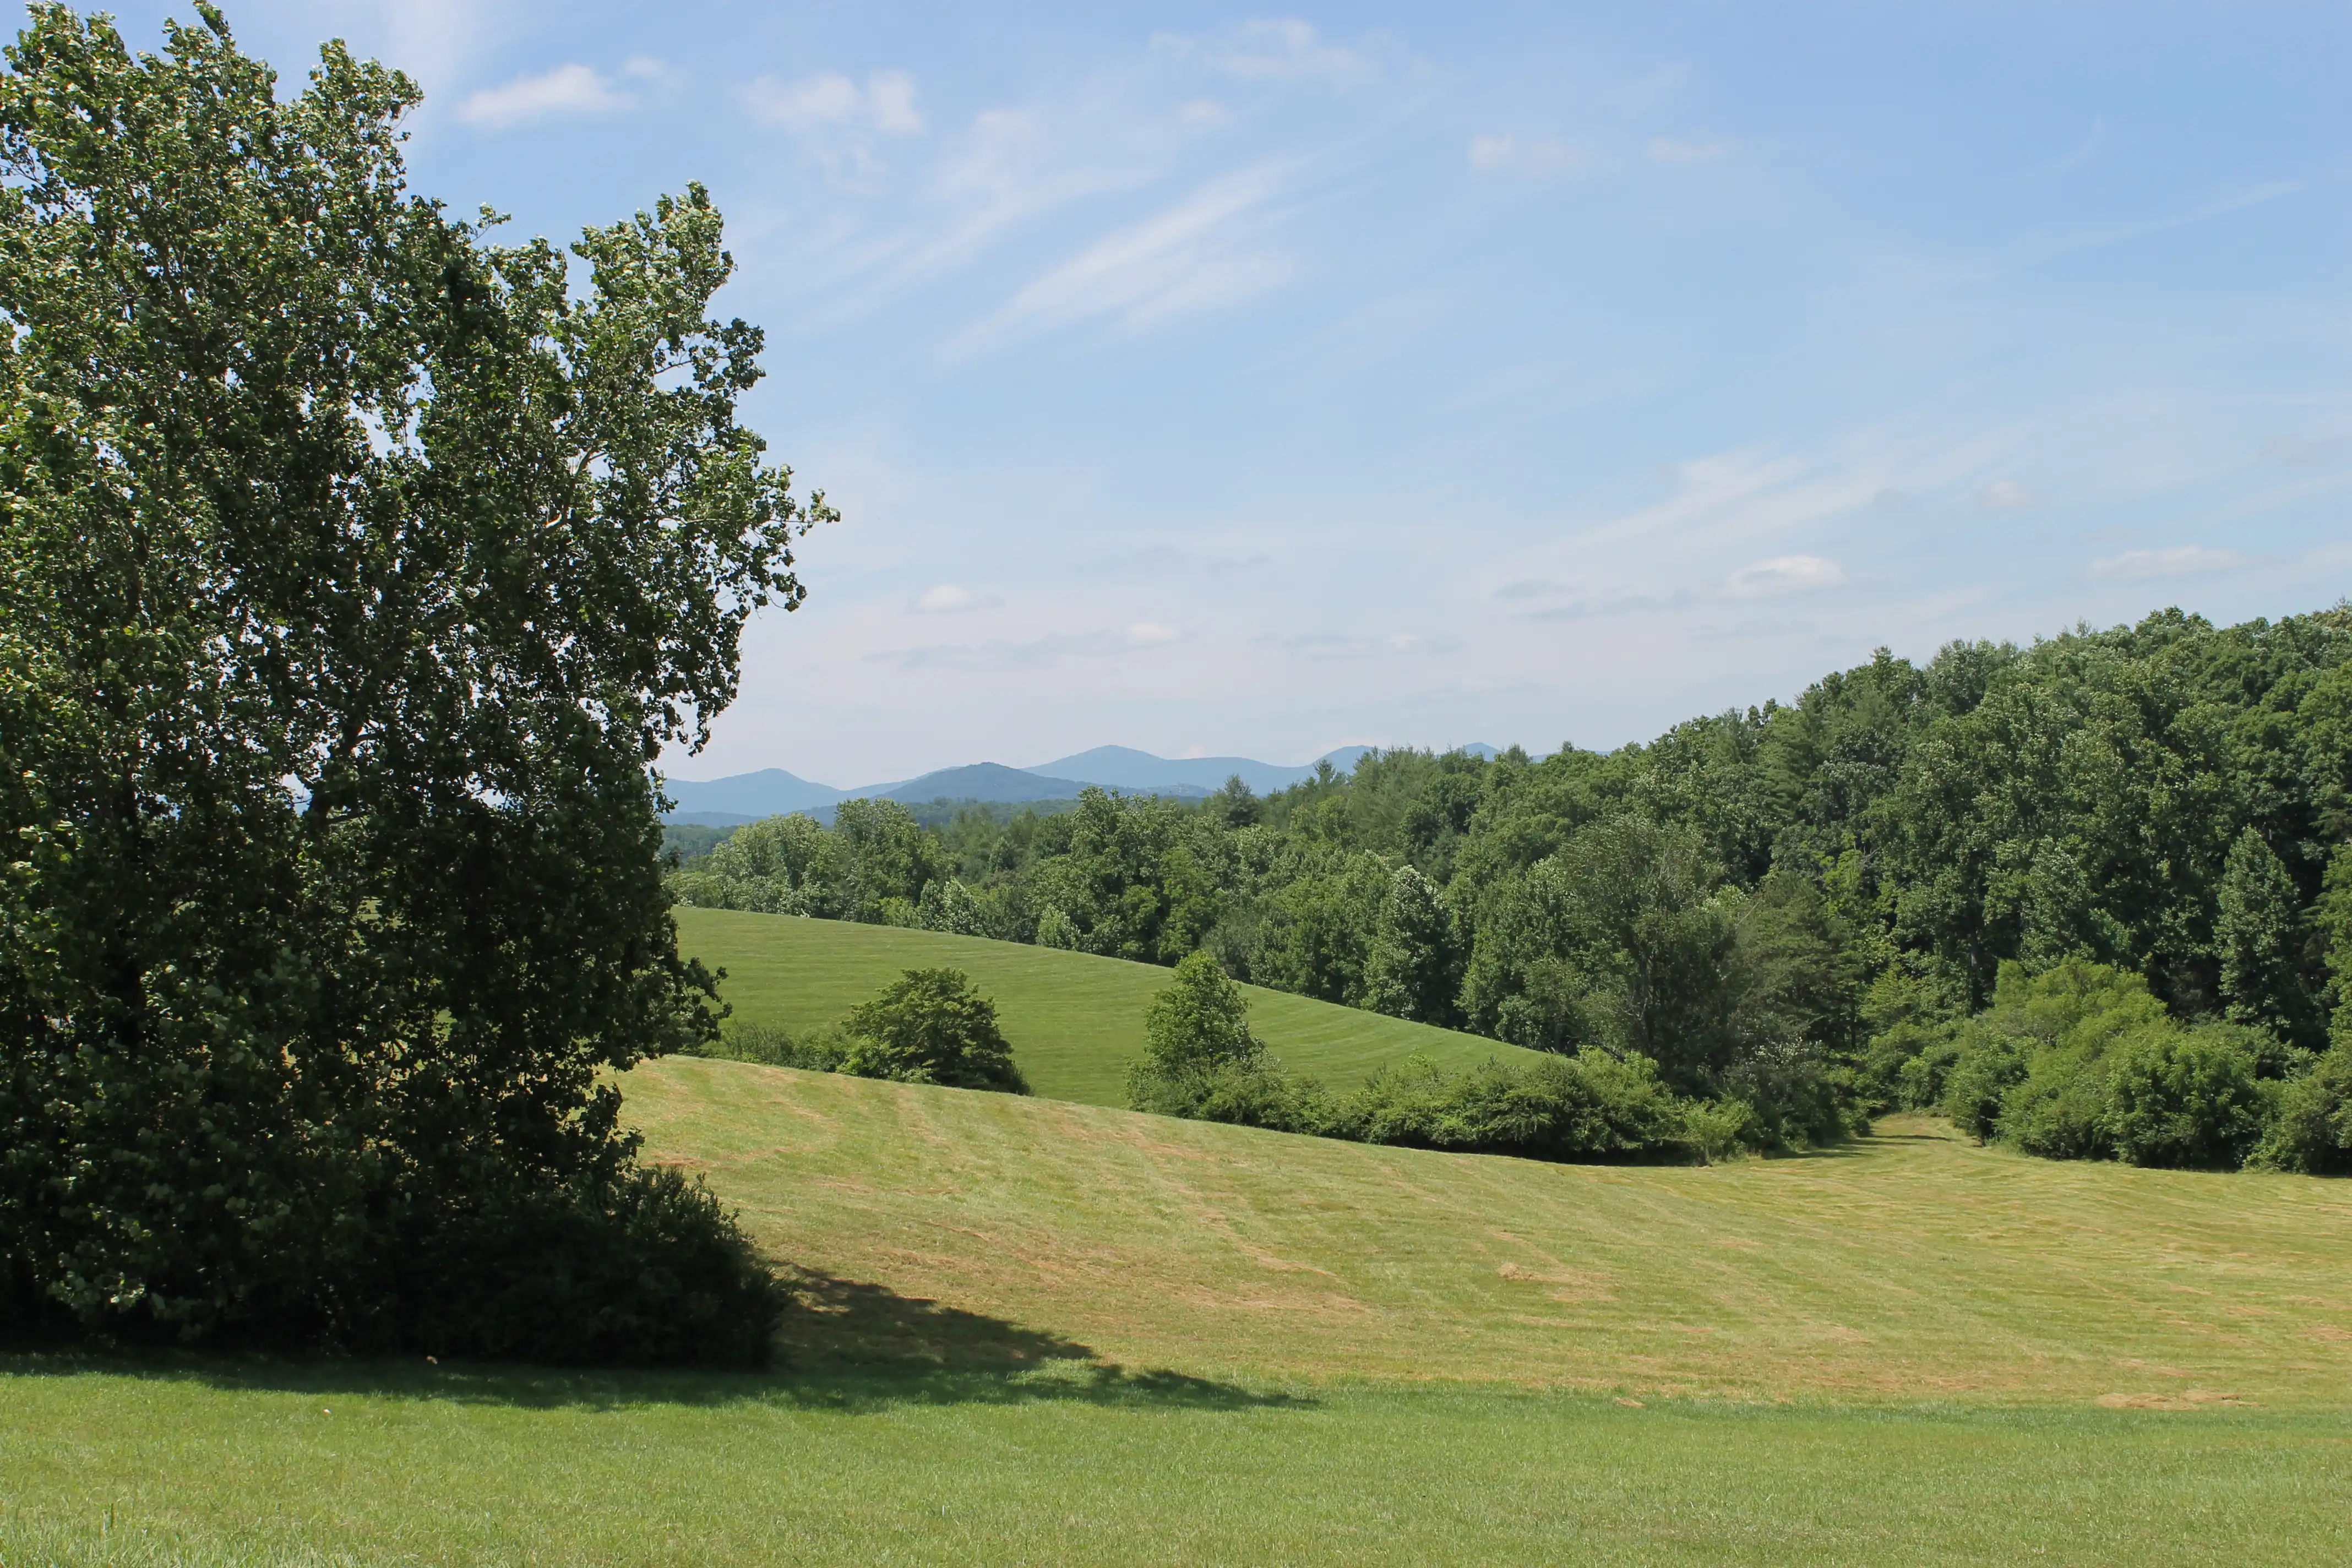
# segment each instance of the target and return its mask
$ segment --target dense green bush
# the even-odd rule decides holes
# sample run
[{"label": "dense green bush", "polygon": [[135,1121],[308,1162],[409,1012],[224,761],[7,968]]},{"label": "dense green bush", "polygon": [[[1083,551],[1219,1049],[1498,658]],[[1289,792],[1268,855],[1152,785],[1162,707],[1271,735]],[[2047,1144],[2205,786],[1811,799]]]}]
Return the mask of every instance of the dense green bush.
[{"label": "dense green bush", "polygon": [[1242,1120],[1257,1126],[1288,1122],[1294,1096],[1249,1027],[1247,998],[1208,952],[1194,952],[1177,963],[1170,984],[1155,994],[1146,1010],[1144,1051],[1129,1069],[1127,1098],[1131,1108],[1171,1115],[1201,1116],[1211,1104],[1227,1107],[1238,1114],[1211,1120]]},{"label": "dense green bush", "polygon": [[788,1297],[707,1188],[671,1169],[623,1169],[602,1183],[534,1187],[473,1200],[415,1228],[413,1246],[383,1283],[384,1307],[340,1340],[359,1350],[415,1349],[439,1355],[602,1364],[766,1364]]},{"label": "dense green bush", "polygon": [[770,1025],[748,1024],[724,1027],[717,1039],[698,1045],[692,1055],[825,1072],[837,1071],[851,1050],[852,1039],[838,1024],[796,1032]]},{"label": "dense green bush", "polygon": [[2273,1168],[2315,1174],[2352,1174],[2352,1042],[2340,1041],[2300,1076],[2284,1084],[2279,1091],[2274,1123],[2257,1156],[2261,1163]]},{"label": "dense green bush", "polygon": [[835,1070],[853,1075],[969,1089],[1027,1093],[1027,1088],[999,1027],[994,1002],[977,992],[964,973],[954,969],[909,969],[877,998],[854,1009],[841,1026],[849,1041]]},{"label": "dense green bush", "polygon": [[1982,1141],[2005,1142],[2031,1154],[2061,1159],[2117,1158],[2139,1165],[2235,1169],[2255,1157],[2293,1169],[2328,1169],[2328,1095],[2318,1071],[2304,1072],[2310,1058],[2262,1028],[2214,1023],[2186,1026],[2172,1018],[2137,973],[2070,958],[2034,976],[2016,963],[2001,967],[1991,1007],[1951,1029],[1948,1047],[1927,1048],[1915,1060],[1949,1050],[1940,1107],[1958,1127]]},{"label": "dense green bush", "polygon": [[839,1022],[796,1032],[766,1024],[735,1024],[694,1047],[695,1055],[773,1066],[958,1088],[1022,1093],[1028,1091],[999,1026],[994,1003],[973,988],[967,975],[954,969],[910,970]]},{"label": "dense green bush", "polygon": [[1659,1082],[1655,1070],[1643,1058],[1617,1059],[1597,1051],[1514,1067],[1493,1059],[1459,1073],[1447,1074],[1424,1057],[1381,1071],[1338,1107],[1331,1131],[1369,1142],[1571,1161],[1637,1157],[1689,1157],[1698,1146],[1683,1103]]},{"label": "dense green bush", "polygon": [[2025,1078],[2028,1065],[2026,1052],[2018,1041],[1973,1027],[1964,1029],[1953,1046],[1953,1059],[1944,1078],[1941,1110],[1961,1131],[1984,1142],[1995,1138],[2008,1091]]},{"label": "dense green bush", "polygon": [[2105,1128],[2120,1158],[2137,1165],[2213,1169],[2238,1169],[2260,1143],[2274,1113],[2277,1085],[2258,1078],[2259,1054],[2249,1029],[2212,1026],[2192,1029],[2146,1029],[2128,1037],[2108,1054]]}]

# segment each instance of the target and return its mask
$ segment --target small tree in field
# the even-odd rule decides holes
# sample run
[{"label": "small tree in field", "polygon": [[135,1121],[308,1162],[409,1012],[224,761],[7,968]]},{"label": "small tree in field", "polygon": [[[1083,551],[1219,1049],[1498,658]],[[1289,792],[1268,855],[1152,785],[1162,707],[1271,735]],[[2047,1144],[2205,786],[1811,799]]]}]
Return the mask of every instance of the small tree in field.
[{"label": "small tree in field", "polygon": [[1023,1093],[1028,1091],[998,1025],[994,1003],[976,991],[962,972],[944,968],[908,970],[877,998],[855,1009],[845,1023],[853,1043],[839,1069],[856,1075],[962,1088]]},{"label": "small tree in field", "polygon": [[1144,1067],[1160,1076],[1173,1076],[1192,1071],[1253,1068],[1263,1062],[1265,1047],[1253,1037],[1247,1022],[1248,1000],[1210,953],[1200,952],[1188,955],[1175,967],[1171,984],[1156,994],[1147,1010]]},{"label": "small tree in field", "polygon": [[1292,1079],[1273,1060],[1247,1026],[1248,999],[1209,952],[1195,952],[1178,963],[1171,984],[1156,994],[1146,1012],[1146,1050],[1129,1071],[1128,1096],[1130,1108],[1165,1115],[1202,1119],[1295,1131],[1319,1129],[1328,1121],[1328,1098],[1312,1081]]}]

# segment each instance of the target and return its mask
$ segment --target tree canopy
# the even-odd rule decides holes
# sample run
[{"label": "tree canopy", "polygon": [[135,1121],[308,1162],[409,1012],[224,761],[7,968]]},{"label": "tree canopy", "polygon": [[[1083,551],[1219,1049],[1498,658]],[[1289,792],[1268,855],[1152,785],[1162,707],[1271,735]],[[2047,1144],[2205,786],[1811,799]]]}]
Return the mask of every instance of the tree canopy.
[{"label": "tree canopy", "polygon": [[[1740,1100],[1766,1141],[1830,1136],[1872,1111],[1924,1095],[1960,1020],[1994,1005],[2006,963],[2031,978],[2080,961],[2137,977],[2150,1004],[2184,1026],[2232,1025],[2274,1043],[2249,1058],[2314,1139],[2337,1124],[2342,1068],[2302,1069],[2352,1030],[2352,607],[2222,627],[2175,610],[2032,644],[1953,643],[1919,665],[1886,654],[1824,677],[1794,699],[1688,721],[1650,742],[1601,753],[1567,745],[1544,757],[1387,751],[1263,798],[1230,787],[1200,805],[1092,794],[1066,815],[959,816],[894,863],[910,924],[956,918],[957,930],[1172,964],[1206,952],[1234,979],[1460,1026],[1539,1048],[1646,1060],[1676,1093]],[[742,885],[692,868],[674,876],[673,891],[699,903],[738,900]],[[2104,1131],[2081,1147],[2102,1152],[2177,1146]],[[2351,1133],[2305,1162],[2352,1158]],[[2152,1082],[2189,1082],[2179,1054]]]},{"label": "tree canopy", "polygon": [[[0,830],[11,842],[0,906],[0,1310],[135,1332],[410,1343],[430,1296],[445,1343],[512,1353],[754,1353],[763,1318],[747,1253],[707,1198],[637,1172],[604,1073],[712,1035],[712,977],[677,956],[660,878],[653,761],[666,744],[698,744],[735,692],[740,630],[761,606],[798,605],[791,540],[828,510],[796,500],[735,406],[759,376],[760,331],[708,313],[732,265],[699,186],[559,249],[541,239],[508,245],[405,189],[398,123],[419,97],[408,79],[328,45],[302,90],[287,95],[207,5],[155,55],[133,55],[107,22],[38,5],[0,85]],[[584,1340],[487,1238],[520,1226],[540,1237],[725,1258],[673,1271],[656,1344]]]}]

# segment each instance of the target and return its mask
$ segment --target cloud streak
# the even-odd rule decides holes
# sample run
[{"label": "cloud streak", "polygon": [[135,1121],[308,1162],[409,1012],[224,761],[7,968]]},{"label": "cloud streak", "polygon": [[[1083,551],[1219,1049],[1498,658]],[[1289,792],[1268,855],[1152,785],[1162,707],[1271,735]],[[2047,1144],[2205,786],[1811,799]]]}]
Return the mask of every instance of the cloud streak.
[{"label": "cloud streak", "polygon": [[2095,580],[2132,582],[2168,578],[2208,575],[2237,570],[2253,563],[2249,558],[2236,552],[2197,546],[2177,546],[2165,548],[2137,550],[2095,561],[2088,574]]},{"label": "cloud streak", "polygon": [[1253,19],[1213,37],[1192,37],[1161,33],[1152,39],[1153,49],[1183,61],[1198,64],[1237,81],[1258,83],[1315,82],[1339,89],[1363,86],[1380,79],[1379,68],[1370,58],[1351,48],[1324,41],[1315,26],[1298,18]]},{"label": "cloud streak", "polygon": [[1467,148],[1468,166],[1480,173],[1546,175],[1580,173],[1593,167],[1594,160],[1588,154],[1555,138],[1533,138],[1523,142],[1513,133],[1474,136]]},{"label": "cloud streak", "polygon": [[1791,554],[1763,560],[1741,568],[1727,578],[1725,592],[1736,598],[1770,597],[1817,592],[1845,585],[1847,575],[1837,563],[1817,555]]},{"label": "cloud streak", "polygon": [[608,78],[584,64],[569,63],[538,75],[520,78],[497,87],[478,90],[467,97],[457,110],[459,121],[484,130],[500,130],[551,118],[599,115],[628,110],[635,106],[635,99]]},{"label": "cloud streak", "polygon": [[1029,639],[997,639],[876,652],[866,656],[868,662],[887,663],[907,670],[959,670],[988,673],[1043,669],[1072,659],[1097,659],[1171,647],[1189,640],[1183,630],[1160,622],[1139,621],[1118,630],[1051,634]]},{"label": "cloud streak", "polygon": [[1146,329],[1182,316],[1224,308],[1282,286],[1295,271],[1289,258],[1256,243],[1269,221],[1269,207],[1286,184],[1286,173],[1276,165],[1262,165],[1209,181],[1183,200],[1139,224],[1110,233],[1026,286],[992,314],[949,342],[948,356],[961,358],[1020,339],[1107,317],[1130,331]]},{"label": "cloud streak", "polygon": [[833,128],[860,129],[892,136],[917,135],[927,128],[918,105],[915,78],[903,70],[872,72],[863,87],[837,71],[821,73],[787,82],[770,75],[759,77],[738,90],[739,100],[755,121],[804,133]]}]

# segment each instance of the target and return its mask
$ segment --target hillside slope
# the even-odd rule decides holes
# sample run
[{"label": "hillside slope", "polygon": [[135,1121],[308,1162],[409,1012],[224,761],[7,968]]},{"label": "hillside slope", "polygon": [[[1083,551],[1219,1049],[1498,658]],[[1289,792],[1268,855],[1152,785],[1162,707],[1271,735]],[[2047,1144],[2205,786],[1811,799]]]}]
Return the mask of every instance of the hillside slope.
[{"label": "hillside slope", "polygon": [[[680,950],[728,973],[720,993],[738,1020],[797,1029],[834,1022],[910,967],[950,966],[962,970],[997,1003],[1004,1032],[1036,1095],[1097,1105],[1123,1105],[1126,1066],[1143,1047],[1143,1014],[1150,997],[1171,980],[1167,969],[1108,958],[923,931],[683,907],[677,909]],[[1533,1055],[1496,1041],[1251,986],[1252,1026],[1287,1068],[1318,1077],[1337,1088],[1352,1087],[1380,1066],[1423,1051],[1450,1067]]]},{"label": "hillside slope", "polygon": [[1277,1379],[1460,1380],[1647,1394],[2189,1406],[2352,1405],[2352,1183],[2042,1162],[1968,1145],[1923,1121],[1834,1155],[1706,1168],[1583,1167],[1370,1147],[1063,1103],[699,1060],[666,1059],[625,1078],[625,1116],[646,1131],[650,1154],[704,1173],[772,1256],[809,1270],[825,1313],[797,1327],[805,1352],[863,1361],[979,1337],[1012,1357],[1101,1359],[1197,1376]]}]

